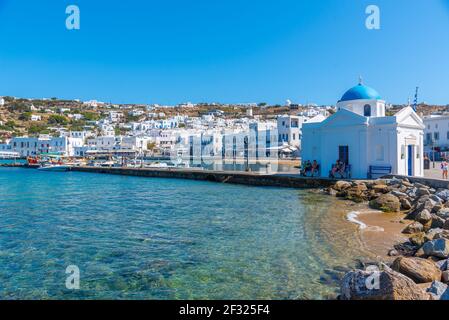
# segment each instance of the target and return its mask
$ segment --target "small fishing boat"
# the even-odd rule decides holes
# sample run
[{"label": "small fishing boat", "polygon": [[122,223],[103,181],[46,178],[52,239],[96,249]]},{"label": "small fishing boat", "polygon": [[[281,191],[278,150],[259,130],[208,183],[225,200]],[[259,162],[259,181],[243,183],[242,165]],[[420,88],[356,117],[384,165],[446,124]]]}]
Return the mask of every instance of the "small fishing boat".
[{"label": "small fishing boat", "polygon": [[62,164],[43,164],[38,168],[37,169],[42,171],[61,172],[65,172],[70,170],[70,166]]}]

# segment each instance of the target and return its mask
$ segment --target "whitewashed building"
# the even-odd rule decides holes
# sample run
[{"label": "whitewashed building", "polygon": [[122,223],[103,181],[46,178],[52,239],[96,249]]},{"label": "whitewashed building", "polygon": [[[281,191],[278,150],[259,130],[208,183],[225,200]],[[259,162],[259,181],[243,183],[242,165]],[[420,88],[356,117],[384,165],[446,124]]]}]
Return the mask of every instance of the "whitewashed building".
[{"label": "whitewashed building", "polygon": [[65,156],[75,156],[75,147],[83,146],[83,140],[78,138],[64,137],[53,137],[46,135],[42,135],[38,137],[16,137],[11,139],[9,143],[12,151],[19,153],[21,157],[34,156],[44,153],[58,153]]},{"label": "whitewashed building", "polygon": [[32,114],[30,120],[33,121],[41,121],[42,119],[43,118],[39,115],[36,115]]},{"label": "whitewashed building", "polygon": [[300,147],[301,133],[301,128],[304,121],[304,117],[286,115],[284,116],[279,116],[277,119],[277,127],[279,138],[279,143],[281,144],[286,143],[291,146],[299,148]]},{"label": "whitewashed building", "polygon": [[433,115],[422,118],[425,126],[424,133],[424,141],[425,147],[429,149],[433,147],[440,148],[440,149],[449,150],[449,115]]},{"label": "whitewashed building", "polygon": [[302,130],[303,134],[302,145],[302,160],[317,160],[321,169],[319,174],[323,177],[328,177],[333,165],[338,160],[343,161],[348,169],[347,176],[364,179],[370,176],[370,172],[377,168],[388,168],[393,174],[413,176],[423,176],[423,143],[424,125],[420,117],[415,113],[411,107],[405,107],[393,116],[385,116],[385,103],[374,89],[360,84],[348,90],[337,104],[337,112],[322,122],[304,124]]}]

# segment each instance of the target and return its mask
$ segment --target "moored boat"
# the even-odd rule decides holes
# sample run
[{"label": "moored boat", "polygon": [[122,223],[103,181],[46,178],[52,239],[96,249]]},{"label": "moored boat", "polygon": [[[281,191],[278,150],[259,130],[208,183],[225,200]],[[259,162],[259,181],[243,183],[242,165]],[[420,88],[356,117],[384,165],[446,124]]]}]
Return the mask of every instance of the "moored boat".
[{"label": "moored boat", "polygon": [[70,166],[62,164],[43,164],[38,168],[36,169],[43,171],[61,172],[65,172],[70,170]]}]

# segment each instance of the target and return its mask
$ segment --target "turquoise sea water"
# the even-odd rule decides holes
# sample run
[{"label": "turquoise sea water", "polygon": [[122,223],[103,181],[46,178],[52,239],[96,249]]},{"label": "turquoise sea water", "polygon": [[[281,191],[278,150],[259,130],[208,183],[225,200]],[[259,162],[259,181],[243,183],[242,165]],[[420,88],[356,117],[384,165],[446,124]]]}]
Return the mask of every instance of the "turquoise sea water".
[{"label": "turquoise sea water", "polygon": [[[128,177],[82,173],[53,173],[27,169],[0,168],[0,299],[318,299],[334,297],[338,276],[359,257],[363,257],[355,227],[345,221],[343,213],[338,211],[333,198],[304,191],[288,189],[251,187],[185,180]],[[65,288],[66,268],[70,265],[77,265],[81,271],[80,290],[74,292]]]}]

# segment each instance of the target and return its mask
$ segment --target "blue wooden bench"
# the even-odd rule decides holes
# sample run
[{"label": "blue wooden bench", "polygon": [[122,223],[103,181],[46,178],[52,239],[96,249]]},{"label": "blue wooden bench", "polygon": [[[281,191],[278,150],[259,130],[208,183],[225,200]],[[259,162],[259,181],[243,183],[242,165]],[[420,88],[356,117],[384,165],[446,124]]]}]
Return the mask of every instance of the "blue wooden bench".
[{"label": "blue wooden bench", "polygon": [[[341,172],[336,172],[335,174],[336,176],[334,177],[335,179],[337,175],[340,175],[342,179],[351,179],[351,174],[352,166],[349,164],[345,166],[345,169],[344,174],[339,173]],[[333,170],[329,171],[329,177],[332,178],[332,171]],[[335,163],[333,166],[332,164],[332,169],[336,168],[335,167]]]},{"label": "blue wooden bench", "polygon": [[374,175],[379,175],[379,177],[386,175],[391,174],[392,170],[392,167],[390,166],[369,166],[368,178],[371,179],[375,178],[374,177]]}]

